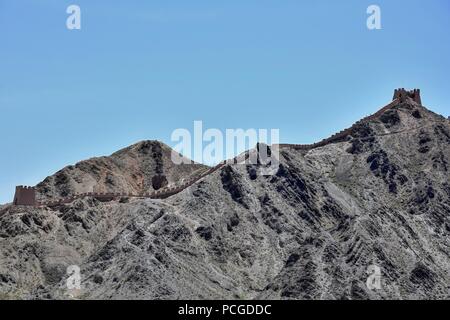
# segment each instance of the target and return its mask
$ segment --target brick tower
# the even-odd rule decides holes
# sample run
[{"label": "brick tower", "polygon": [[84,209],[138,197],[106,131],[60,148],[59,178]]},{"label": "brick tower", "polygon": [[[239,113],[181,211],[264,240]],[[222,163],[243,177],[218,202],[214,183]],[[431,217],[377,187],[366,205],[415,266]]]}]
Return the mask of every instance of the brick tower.
[{"label": "brick tower", "polygon": [[13,204],[16,205],[34,206],[37,205],[35,191],[34,187],[20,186],[16,186],[15,194]]}]

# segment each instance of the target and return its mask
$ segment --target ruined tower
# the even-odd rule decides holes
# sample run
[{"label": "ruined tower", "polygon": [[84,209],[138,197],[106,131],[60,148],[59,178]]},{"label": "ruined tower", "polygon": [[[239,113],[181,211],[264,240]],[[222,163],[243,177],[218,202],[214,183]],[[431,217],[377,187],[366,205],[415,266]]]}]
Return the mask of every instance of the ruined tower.
[{"label": "ruined tower", "polygon": [[16,186],[15,194],[13,204],[16,205],[34,206],[37,205],[36,199],[36,195],[34,187],[20,186]]},{"label": "ruined tower", "polygon": [[422,105],[422,103],[420,95],[420,89],[414,89],[409,91],[404,89],[405,88],[398,88],[400,89],[395,89],[394,93],[393,100],[397,99],[401,102],[405,102],[406,98],[410,98],[414,101],[420,105]]}]

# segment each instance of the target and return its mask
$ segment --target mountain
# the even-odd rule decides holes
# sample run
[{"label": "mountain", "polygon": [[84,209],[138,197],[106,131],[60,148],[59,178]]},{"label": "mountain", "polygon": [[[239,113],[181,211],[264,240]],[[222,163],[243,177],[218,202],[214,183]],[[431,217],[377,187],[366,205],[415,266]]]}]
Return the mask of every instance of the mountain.
[{"label": "mountain", "polygon": [[143,141],[123,149],[107,157],[92,158],[67,167],[48,177],[36,186],[38,200],[45,200],[66,197],[88,192],[109,192],[138,194],[144,192],[149,192],[173,185],[184,179],[188,179],[208,170],[208,167],[200,164],[188,164],[174,165],[171,159],[172,149],[163,143],[156,141]]},{"label": "mountain", "polygon": [[[57,207],[31,207],[7,205],[0,210],[0,298],[67,299],[69,294],[78,299],[390,299],[449,299],[450,263],[450,121],[430,111],[410,97],[399,97],[388,107],[361,121],[331,140],[314,146],[280,145],[280,169],[272,176],[257,175],[259,165],[226,164],[177,194],[164,200],[131,198],[123,198],[119,201],[101,202],[89,196]],[[155,172],[152,147],[148,147],[150,157],[141,156],[140,143],[110,157],[115,160],[89,160],[80,168],[63,170],[67,181],[59,185],[55,174],[37,187],[44,197],[85,190],[94,182],[105,181],[91,163],[114,176],[123,190],[148,188]],[[69,265],[81,266],[82,290],[66,290],[66,270]],[[366,285],[371,265],[381,269],[381,287],[370,290]],[[180,170],[167,165],[163,171],[171,184]],[[131,166],[144,183],[139,184],[126,172]],[[188,168],[183,174],[191,175],[204,167]]]}]

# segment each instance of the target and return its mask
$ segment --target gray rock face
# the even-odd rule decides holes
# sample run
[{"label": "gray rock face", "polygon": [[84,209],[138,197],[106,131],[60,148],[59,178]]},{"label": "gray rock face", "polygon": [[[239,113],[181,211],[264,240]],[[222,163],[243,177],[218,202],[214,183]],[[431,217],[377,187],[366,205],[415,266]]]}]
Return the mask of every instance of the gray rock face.
[{"label": "gray rock face", "polygon": [[[306,151],[285,147],[281,148],[279,170],[274,176],[259,176],[254,165],[227,165],[207,176],[183,191],[165,200],[133,199],[103,203],[89,197],[54,209],[5,206],[0,212],[0,293],[2,298],[68,298],[66,267],[70,265],[80,265],[82,286],[73,296],[82,299],[307,299],[449,299],[450,266],[450,121],[412,102],[400,104],[370,122],[360,123],[347,140]],[[373,264],[381,269],[381,287],[372,290],[367,287],[368,269]],[[93,173],[91,168],[85,168],[69,178],[88,182]],[[60,193],[53,177],[40,187],[48,186],[47,196]],[[70,191],[78,184],[66,183]],[[152,181],[153,170],[148,176],[148,184]],[[116,167],[111,167],[112,174],[117,176]],[[174,178],[167,174],[169,183]]]}]

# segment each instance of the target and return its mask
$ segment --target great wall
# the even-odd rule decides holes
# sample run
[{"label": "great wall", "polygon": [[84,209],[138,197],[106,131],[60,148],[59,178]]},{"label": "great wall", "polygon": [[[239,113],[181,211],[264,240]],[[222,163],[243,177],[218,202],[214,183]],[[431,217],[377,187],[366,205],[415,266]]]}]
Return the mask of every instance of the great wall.
[{"label": "great wall", "polygon": [[[144,192],[139,194],[107,193],[89,192],[49,201],[38,201],[36,195],[35,187],[21,186],[16,187],[13,205],[33,206],[38,207],[54,207],[72,202],[78,199],[89,197],[95,198],[100,201],[110,201],[126,197],[129,198],[140,198],[163,199],[167,198],[180,192],[189,187],[201,179],[209,175],[218,170],[227,164],[234,162],[226,160],[211,168],[197,176],[177,186],[166,187],[152,192]],[[335,134],[330,137],[313,144],[279,144],[278,147],[283,148],[292,148],[296,150],[309,150],[327,145],[333,143],[344,141],[360,124],[374,119],[393,107],[409,99],[422,106],[419,88],[409,91],[402,88],[394,90],[393,101],[375,113],[360,120],[350,127]]]},{"label": "great wall", "polygon": [[138,194],[116,193],[106,193],[90,192],[78,194],[71,196],[48,201],[37,201],[36,196],[36,191],[34,187],[22,186],[17,186],[14,198],[13,205],[36,206],[38,207],[43,206],[52,207],[73,202],[77,199],[91,197],[101,201],[109,201],[126,197],[129,198],[140,198],[163,199],[167,198],[182,191],[201,179],[219,169],[225,165],[227,161],[224,161],[197,176],[177,186],[166,187],[152,192],[145,192]]},{"label": "great wall", "polygon": [[361,124],[377,118],[385,112],[395,106],[409,98],[420,105],[422,105],[420,94],[420,89],[415,89],[411,91],[408,91],[403,88],[395,90],[392,102],[382,108],[375,113],[364,118],[360,120],[355,123],[349,128],[342,130],[328,138],[322,140],[316,143],[310,144],[280,144],[279,147],[281,148],[286,147],[293,148],[297,150],[310,150],[315,148],[322,147],[329,144],[343,141],[354,132],[355,129]]}]

